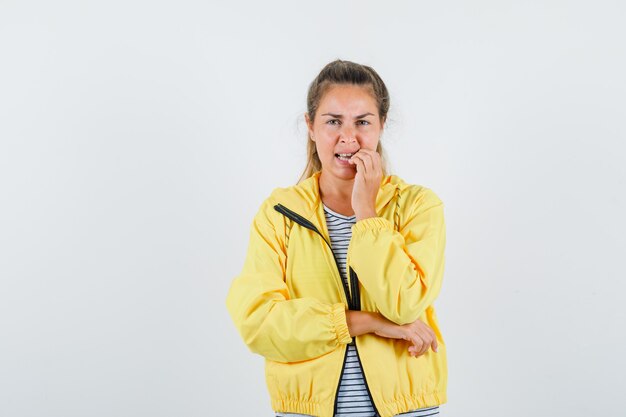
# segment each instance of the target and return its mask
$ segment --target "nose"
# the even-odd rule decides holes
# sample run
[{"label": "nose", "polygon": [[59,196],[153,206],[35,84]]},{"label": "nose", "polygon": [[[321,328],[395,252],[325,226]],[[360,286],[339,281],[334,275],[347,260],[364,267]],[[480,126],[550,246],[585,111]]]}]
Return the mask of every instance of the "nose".
[{"label": "nose", "polygon": [[342,128],[340,132],[340,141],[346,143],[356,142],[355,128],[346,124],[342,127]]}]

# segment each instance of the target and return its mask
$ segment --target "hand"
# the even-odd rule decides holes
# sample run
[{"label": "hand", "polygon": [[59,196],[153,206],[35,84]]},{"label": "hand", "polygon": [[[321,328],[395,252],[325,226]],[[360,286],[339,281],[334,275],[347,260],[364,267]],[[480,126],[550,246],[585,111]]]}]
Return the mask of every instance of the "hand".
[{"label": "hand", "polygon": [[401,339],[408,340],[412,345],[408,349],[410,355],[416,357],[425,353],[430,346],[436,353],[438,345],[436,336],[433,330],[419,319],[411,323],[399,325],[381,316],[381,319],[377,321],[378,325],[374,331],[376,335],[388,338]]},{"label": "hand", "polygon": [[351,204],[357,218],[357,221],[363,218],[373,217],[377,216],[375,205],[376,199],[382,179],[382,166],[380,154],[374,150],[362,148],[350,158],[349,162],[356,165],[357,172],[355,178],[353,187]]}]

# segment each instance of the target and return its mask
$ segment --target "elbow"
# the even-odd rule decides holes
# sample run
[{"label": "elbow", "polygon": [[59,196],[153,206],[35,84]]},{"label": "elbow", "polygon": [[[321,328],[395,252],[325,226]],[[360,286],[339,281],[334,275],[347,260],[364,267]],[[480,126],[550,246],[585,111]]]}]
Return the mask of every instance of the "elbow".
[{"label": "elbow", "polygon": [[400,301],[395,305],[390,305],[386,311],[379,309],[382,315],[396,324],[401,325],[412,323],[419,319],[424,313],[427,307],[423,301],[425,300],[416,301],[414,300],[409,301],[406,297],[404,301]]},{"label": "elbow", "polygon": [[412,323],[418,319],[422,313],[415,309],[409,309],[407,310],[399,311],[395,310],[388,313],[381,312],[385,317],[396,324],[401,325]]},{"label": "elbow", "polygon": [[384,315],[390,320],[399,325],[409,324],[414,322],[424,315],[426,310],[432,303],[437,296],[440,286],[440,280],[434,281],[438,284],[428,287],[424,285],[425,279],[419,279],[415,282],[419,283],[419,288],[409,288],[400,292],[396,299],[396,303],[388,306],[388,316],[381,312]]},{"label": "elbow", "polygon": [[274,343],[271,338],[265,338],[261,339],[244,339],[244,341],[250,351],[263,357],[268,360],[281,363],[289,363],[303,361],[311,358],[304,355],[300,351],[288,348],[290,345]]},{"label": "elbow", "polygon": [[257,354],[269,360],[277,362],[286,363],[293,361],[293,358],[289,357],[288,352],[286,352],[269,338],[264,336],[256,327],[243,324],[238,327],[240,336],[250,352]]},{"label": "elbow", "polygon": [[269,328],[252,320],[248,322],[244,320],[239,327],[239,331],[244,343],[252,353],[257,354],[268,360],[276,362],[285,363],[296,362],[309,359],[306,349],[298,349],[296,344],[288,340],[278,336],[275,329]]},{"label": "elbow", "polygon": [[281,363],[285,363],[294,362],[294,358],[287,357],[281,354],[277,351],[273,349],[267,349],[257,344],[252,343],[246,343],[249,349],[252,353],[257,354],[263,357],[268,360]]}]

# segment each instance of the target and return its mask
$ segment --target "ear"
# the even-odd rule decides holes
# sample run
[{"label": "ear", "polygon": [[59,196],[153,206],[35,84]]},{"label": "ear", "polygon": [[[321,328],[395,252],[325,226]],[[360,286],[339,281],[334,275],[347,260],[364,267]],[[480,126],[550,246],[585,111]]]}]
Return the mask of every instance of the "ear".
[{"label": "ear", "polygon": [[308,131],[308,135],[311,140],[315,142],[313,132],[313,128],[312,123],[307,112],[304,115],[307,126]]}]

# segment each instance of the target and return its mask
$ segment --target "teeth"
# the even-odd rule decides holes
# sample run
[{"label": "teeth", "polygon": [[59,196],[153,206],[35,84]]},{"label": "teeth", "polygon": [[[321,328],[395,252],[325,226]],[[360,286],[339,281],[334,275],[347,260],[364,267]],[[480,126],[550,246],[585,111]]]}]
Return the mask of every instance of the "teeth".
[{"label": "teeth", "polygon": [[353,155],[354,154],[350,153],[348,154],[337,154],[337,155],[345,157],[349,157]]}]

